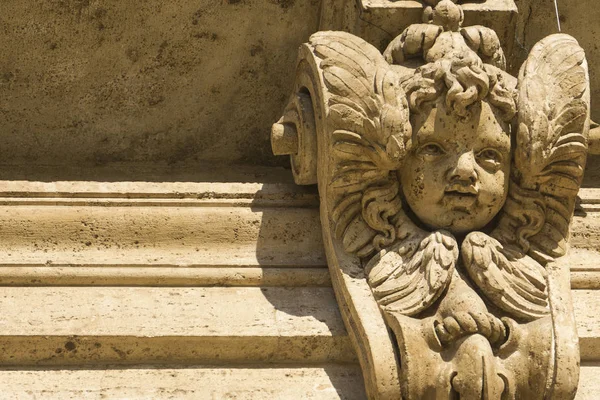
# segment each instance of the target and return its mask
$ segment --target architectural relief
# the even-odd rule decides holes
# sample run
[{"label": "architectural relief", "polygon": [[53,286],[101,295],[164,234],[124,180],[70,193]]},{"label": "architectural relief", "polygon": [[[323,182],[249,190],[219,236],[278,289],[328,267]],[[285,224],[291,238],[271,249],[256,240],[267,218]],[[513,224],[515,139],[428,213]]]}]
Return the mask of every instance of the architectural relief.
[{"label": "architectural relief", "polygon": [[[441,0],[322,0],[319,26],[321,31],[332,30],[341,30],[358,36],[370,43],[382,51],[393,38],[399,35],[409,26],[417,22],[429,22],[434,8]],[[485,20],[485,25],[495,31],[508,54],[512,54],[514,48],[517,17],[518,10],[514,0],[457,0],[453,2],[460,5],[464,15],[465,26],[481,24]]]},{"label": "architectural relief", "polygon": [[425,9],[425,23],[412,25],[393,40],[382,54],[363,39],[344,32],[318,32],[300,50],[295,87],[283,117],[273,126],[272,141],[276,154],[290,154],[297,184],[319,184],[324,239],[336,297],[360,360],[370,399],[568,399],[574,397],[578,380],[579,356],[570,295],[569,272],[554,261],[567,253],[569,227],[586,160],[589,125],[589,84],[585,55],[574,38],[563,34],[551,35],[535,45],[516,79],[505,72],[505,58],[496,33],[483,26],[463,26],[462,7],[448,0],[428,1],[433,8]]}]

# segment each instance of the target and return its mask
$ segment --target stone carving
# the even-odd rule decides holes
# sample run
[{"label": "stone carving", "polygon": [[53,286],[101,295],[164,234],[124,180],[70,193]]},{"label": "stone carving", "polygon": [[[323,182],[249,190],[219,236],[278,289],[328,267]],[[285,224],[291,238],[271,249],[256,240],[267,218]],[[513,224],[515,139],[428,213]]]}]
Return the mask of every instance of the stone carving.
[{"label": "stone carving", "polygon": [[[449,0],[453,3],[461,4],[466,3],[481,3],[486,1],[484,0]],[[437,6],[442,0],[422,0],[423,3],[428,6],[433,7]],[[429,10],[425,10],[427,16],[429,14]]]},{"label": "stone carving", "polygon": [[362,365],[370,399],[511,399],[574,398],[578,378],[578,347],[571,306],[569,274],[554,262],[566,252],[570,223],[585,164],[589,126],[589,87],[585,54],[574,39],[564,34],[548,36],[534,47],[516,79],[505,72],[505,58],[495,32],[482,26],[462,27],[462,8],[448,0],[435,1],[425,24],[412,25],[391,42],[383,54],[362,39],[344,32],[318,32],[301,48],[294,91],[283,117],[273,128],[273,148],[280,154],[292,154],[293,170],[299,184],[318,183],[325,244],[337,299]]}]

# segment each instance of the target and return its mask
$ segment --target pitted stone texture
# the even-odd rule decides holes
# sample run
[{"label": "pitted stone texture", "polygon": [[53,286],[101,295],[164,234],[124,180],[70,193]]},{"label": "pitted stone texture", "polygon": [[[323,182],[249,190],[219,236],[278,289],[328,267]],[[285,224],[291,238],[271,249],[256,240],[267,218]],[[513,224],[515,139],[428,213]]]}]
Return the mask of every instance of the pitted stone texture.
[{"label": "pitted stone texture", "polygon": [[93,370],[41,370],[0,371],[2,398],[8,400],[56,400],[79,399],[83,400],[100,399],[143,399],[218,400],[225,399],[248,400],[289,400],[293,399],[336,400],[365,400],[365,396],[360,369],[355,365],[320,365],[316,366],[296,368],[290,367],[264,368],[257,366],[237,368],[192,367],[188,368],[144,368]]},{"label": "pitted stone texture", "polygon": [[234,365],[242,363],[307,363],[354,362],[355,356],[341,319],[331,288],[233,288],[95,287],[4,287],[3,292],[4,313],[0,317],[0,326],[4,327],[0,340],[0,365],[66,365],[170,363],[174,364],[227,363]]},{"label": "pitted stone texture", "polygon": [[600,363],[595,362],[597,363],[583,364],[581,370],[580,381],[579,388],[575,400],[595,400],[598,398],[598,394],[600,390],[600,382],[598,379],[600,372]]},{"label": "pitted stone texture", "polygon": [[[600,17],[600,9],[596,0],[557,0],[559,21],[562,32],[574,36],[585,51],[589,66],[589,74],[592,103],[591,112],[592,119],[596,121],[600,120],[600,48],[597,44],[600,40],[600,32],[597,28]],[[517,32],[513,35],[515,42],[513,58],[509,60],[511,69],[516,72],[529,51],[537,41],[548,35],[558,32],[558,25],[554,1],[518,0],[519,13],[517,17]]]},{"label": "pitted stone texture", "polygon": [[34,3],[8,0],[0,3],[0,122],[0,155],[4,163],[29,162],[33,160],[40,164],[75,164],[86,162],[102,164],[115,161],[176,161],[196,159],[225,162],[238,161],[266,164],[275,162],[269,150],[270,124],[285,103],[296,55],[294,49],[317,29],[319,1],[237,0],[183,2],[145,1],[141,3],[117,1],[79,0],[59,1],[45,0]]}]

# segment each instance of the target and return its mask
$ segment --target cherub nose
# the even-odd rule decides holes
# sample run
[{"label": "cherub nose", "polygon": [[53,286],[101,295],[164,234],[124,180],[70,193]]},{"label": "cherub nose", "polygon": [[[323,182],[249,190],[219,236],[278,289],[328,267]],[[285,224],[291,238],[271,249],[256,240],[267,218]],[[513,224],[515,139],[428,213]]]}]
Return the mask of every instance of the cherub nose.
[{"label": "cherub nose", "polygon": [[476,169],[476,162],[474,154],[472,151],[468,151],[461,154],[458,158],[455,166],[449,170],[449,182],[468,182],[469,184],[473,184],[477,181],[478,177]]}]

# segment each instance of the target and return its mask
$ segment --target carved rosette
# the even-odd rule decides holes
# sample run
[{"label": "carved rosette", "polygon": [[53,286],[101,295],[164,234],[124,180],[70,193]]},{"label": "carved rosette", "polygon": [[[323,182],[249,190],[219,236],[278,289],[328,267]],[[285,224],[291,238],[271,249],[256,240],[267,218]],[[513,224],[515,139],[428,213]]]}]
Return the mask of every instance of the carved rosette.
[{"label": "carved rosette", "polygon": [[589,84],[585,54],[574,39],[566,35],[551,35],[534,46],[517,79],[505,73],[505,59],[496,34],[483,26],[462,27],[462,9],[448,0],[442,0],[426,15],[429,23],[412,25],[391,42],[383,54],[362,39],[344,32],[318,32],[300,49],[294,90],[282,118],[273,126],[272,143],[276,154],[291,154],[294,177],[299,184],[319,184],[323,235],[335,293],[362,367],[369,399],[573,399],[578,382],[579,354],[570,293],[569,271],[554,261],[566,253],[570,221],[585,165],[589,124]]}]

